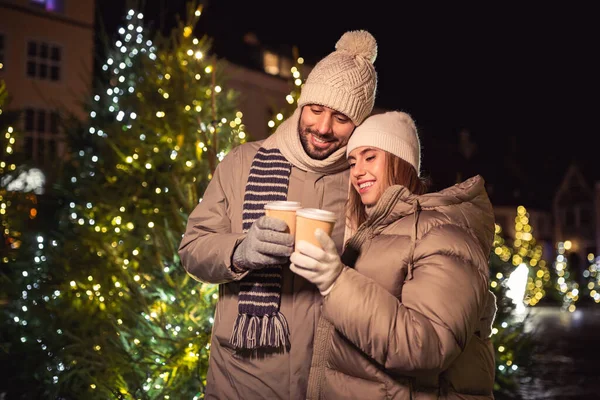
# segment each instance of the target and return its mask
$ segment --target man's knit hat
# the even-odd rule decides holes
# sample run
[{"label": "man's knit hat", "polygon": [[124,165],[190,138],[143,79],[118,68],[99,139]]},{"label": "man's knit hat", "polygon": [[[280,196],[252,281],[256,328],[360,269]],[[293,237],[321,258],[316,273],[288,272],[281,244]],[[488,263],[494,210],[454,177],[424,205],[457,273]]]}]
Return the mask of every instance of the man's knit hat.
[{"label": "man's knit hat", "polygon": [[420,142],[415,123],[409,114],[398,111],[385,112],[385,113],[372,115],[356,128],[349,140],[346,152],[347,156],[356,148],[365,146],[377,148],[388,152],[406,161],[414,167],[418,175],[420,174],[420,155],[421,151]]},{"label": "man's knit hat", "polygon": [[302,88],[298,103],[299,107],[309,104],[317,104],[331,108],[349,117],[355,125],[360,125],[371,112],[374,105],[377,83],[377,76],[373,64],[377,56],[377,42],[368,31],[360,30],[345,32],[335,46],[336,50],[317,63],[308,76]]}]

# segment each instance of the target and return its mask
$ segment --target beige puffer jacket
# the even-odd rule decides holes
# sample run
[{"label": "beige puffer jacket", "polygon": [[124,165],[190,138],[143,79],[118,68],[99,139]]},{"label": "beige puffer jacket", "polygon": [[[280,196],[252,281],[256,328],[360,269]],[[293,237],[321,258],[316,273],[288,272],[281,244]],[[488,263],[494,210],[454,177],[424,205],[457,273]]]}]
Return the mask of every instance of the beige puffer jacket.
[{"label": "beige puffer jacket", "polygon": [[419,196],[413,195],[403,186],[393,186],[386,191],[365,223],[348,243],[344,259],[354,250],[359,249],[354,268],[346,266],[324,301],[316,339],[308,392],[309,399],[492,399],[495,367],[493,346],[487,337],[495,309],[495,298],[489,290],[488,261],[494,235],[494,214],[481,177],[477,176],[440,192]]},{"label": "beige puffer jacket", "polygon": [[[315,286],[285,267],[280,311],[286,316],[291,333],[291,348],[289,352],[271,352],[250,357],[236,354],[229,340],[238,311],[239,282],[246,274],[235,274],[231,268],[231,259],[235,247],[246,235],[242,233],[243,203],[246,183],[253,158],[263,142],[251,142],[239,146],[230,151],[219,165],[200,203],[191,214],[179,250],[183,266],[190,275],[201,282],[219,284],[219,299],[216,307],[211,341],[209,365],[205,398],[222,400],[235,399],[253,400],[260,399],[305,400],[313,347],[314,332],[320,316],[321,297]],[[349,170],[330,175],[303,171],[293,166],[288,191],[288,200],[301,202],[304,207],[323,208],[334,212],[339,216],[332,236],[340,252],[343,246],[344,230],[344,210],[348,192]]]}]

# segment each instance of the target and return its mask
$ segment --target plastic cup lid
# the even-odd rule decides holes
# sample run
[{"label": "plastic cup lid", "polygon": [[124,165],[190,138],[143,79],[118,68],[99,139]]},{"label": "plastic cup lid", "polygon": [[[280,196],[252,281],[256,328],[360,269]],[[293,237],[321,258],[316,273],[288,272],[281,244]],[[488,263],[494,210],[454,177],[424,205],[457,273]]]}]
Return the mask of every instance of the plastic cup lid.
[{"label": "plastic cup lid", "polygon": [[301,216],[305,218],[318,220],[330,222],[336,222],[337,220],[336,214],[330,211],[320,209],[312,208],[304,208],[297,210],[296,215]]},{"label": "plastic cup lid", "polygon": [[264,207],[264,209],[276,210],[289,211],[297,210],[301,208],[301,206],[300,202],[288,201],[275,201],[273,202],[267,203]]}]

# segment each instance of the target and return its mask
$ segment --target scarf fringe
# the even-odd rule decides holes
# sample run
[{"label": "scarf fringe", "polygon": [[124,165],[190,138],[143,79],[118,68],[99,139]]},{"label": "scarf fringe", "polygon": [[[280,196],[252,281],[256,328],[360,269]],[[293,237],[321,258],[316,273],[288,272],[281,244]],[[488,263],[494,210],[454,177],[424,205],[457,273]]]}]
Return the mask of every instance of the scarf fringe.
[{"label": "scarf fringe", "polygon": [[281,312],[274,313],[276,314],[260,316],[244,314],[239,314],[235,322],[231,337],[230,342],[236,349],[243,350],[254,350],[260,347],[266,347],[287,350],[289,347],[290,330],[286,318]]}]

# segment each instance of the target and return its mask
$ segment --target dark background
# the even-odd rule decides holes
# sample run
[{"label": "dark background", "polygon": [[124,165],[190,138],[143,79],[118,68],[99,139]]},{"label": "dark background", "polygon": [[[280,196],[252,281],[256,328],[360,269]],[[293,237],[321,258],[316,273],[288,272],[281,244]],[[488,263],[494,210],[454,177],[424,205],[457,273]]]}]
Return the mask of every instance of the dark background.
[{"label": "dark background", "polygon": [[[312,64],[331,52],[340,36],[347,30],[367,29],[378,41],[378,56],[375,62],[379,80],[376,106],[409,112],[417,122],[423,147],[422,170],[439,186],[453,183],[458,172],[464,178],[480,172],[491,185],[491,198],[496,203],[523,203],[531,207],[550,209],[552,197],[571,162],[577,162],[590,185],[600,178],[598,126],[594,120],[599,104],[599,69],[596,61],[600,24],[594,23],[591,6],[574,4],[471,3],[413,4],[390,1],[260,1],[214,0],[205,4],[195,35],[207,34],[213,38],[213,51],[220,56],[240,63],[244,63],[243,34],[252,31],[264,46],[296,45],[301,56]],[[176,13],[184,15],[185,0],[153,0],[142,6],[145,18],[154,28],[168,30],[174,22]],[[120,25],[128,2],[124,0],[98,0],[98,22],[106,26],[108,34],[112,35]],[[457,151],[460,131],[469,130],[471,140],[478,146],[474,157],[465,160]]]}]

